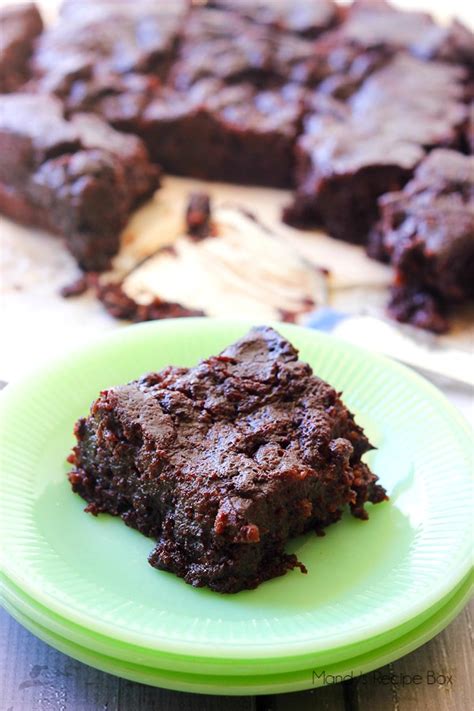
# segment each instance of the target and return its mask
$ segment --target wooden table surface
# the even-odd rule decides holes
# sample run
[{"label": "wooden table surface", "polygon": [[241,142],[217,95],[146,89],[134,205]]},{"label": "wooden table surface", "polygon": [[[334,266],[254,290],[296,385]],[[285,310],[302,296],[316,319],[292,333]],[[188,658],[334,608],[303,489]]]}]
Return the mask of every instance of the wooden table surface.
[{"label": "wooden table surface", "polygon": [[[37,639],[23,628],[4,611],[0,611],[0,711],[277,711],[467,711],[474,705],[474,689],[472,669],[472,616],[474,605],[472,600],[461,614],[439,635],[421,648],[384,668],[353,681],[332,685],[301,693],[254,697],[229,697],[196,695],[167,691],[127,681],[96,670],[66,656]],[[417,674],[423,681],[414,684]]]}]

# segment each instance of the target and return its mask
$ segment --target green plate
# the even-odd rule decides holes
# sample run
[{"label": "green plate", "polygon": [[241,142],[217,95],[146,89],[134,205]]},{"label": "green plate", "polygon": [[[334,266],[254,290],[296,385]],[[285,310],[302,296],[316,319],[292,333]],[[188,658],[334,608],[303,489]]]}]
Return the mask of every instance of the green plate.
[{"label": "green plate", "polygon": [[[272,675],[287,672],[299,671],[303,668],[326,668],[353,658],[378,648],[379,644],[385,645],[400,638],[413,628],[413,624],[398,626],[390,636],[382,635],[380,639],[372,638],[369,645],[365,642],[311,655],[293,657],[290,665],[287,659],[280,658],[243,661],[228,659],[219,660],[208,658],[159,653],[155,650],[122,643],[112,638],[104,636],[70,622],[33,600],[3,575],[0,596],[18,611],[52,633],[90,651],[125,662],[129,662],[161,670],[206,675],[249,676]],[[438,610],[448,607],[448,603],[455,599],[460,588],[465,586],[469,576],[425,614],[417,617],[416,626],[433,617]]]},{"label": "green plate", "polygon": [[[280,693],[305,690],[357,677],[387,664],[409,653],[435,636],[460,612],[470,597],[472,586],[472,577],[468,576],[457,588],[450,601],[438,610],[433,616],[404,635],[363,655],[358,655],[335,664],[322,666],[314,665],[289,673],[258,675],[224,676],[203,675],[187,672],[180,673],[141,665],[134,661],[125,662],[108,655],[96,653],[53,632],[49,627],[39,624],[34,616],[35,602],[30,605],[33,613],[31,617],[10,602],[8,594],[4,599],[4,607],[21,624],[38,637],[62,652],[100,670],[135,681],[178,691],[211,694],[239,695]],[[188,669],[193,669],[191,662]]]},{"label": "green plate", "polygon": [[247,330],[249,322],[206,319],[183,319],[124,328],[7,388],[1,403],[2,468],[1,531],[4,543],[4,569],[11,582],[49,610],[84,628],[121,642],[161,652],[208,659],[212,649],[212,660],[279,660],[280,668],[294,664],[295,657],[320,653],[362,643],[378,646],[400,625],[413,627],[467,575],[471,562],[472,442],[467,424],[436,389],[404,367],[317,332],[288,325],[276,325],[298,348],[317,373],[338,388],[378,449],[366,457],[391,495],[391,501],[371,508],[369,523],[346,517],[321,539],[310,535],[292,541],[289,546],[310,569],[306,577],[297,571],[231,597],[188,586],[175,576],[151,568],[145,560],[153,542],[108,516],[96,518],[82,513],[84,502],[72,494],[66,479],[65,458],[73,442],[71,431],[75,418],[85,414],[99,390],[169,364],[190,365],[224,347]]}]

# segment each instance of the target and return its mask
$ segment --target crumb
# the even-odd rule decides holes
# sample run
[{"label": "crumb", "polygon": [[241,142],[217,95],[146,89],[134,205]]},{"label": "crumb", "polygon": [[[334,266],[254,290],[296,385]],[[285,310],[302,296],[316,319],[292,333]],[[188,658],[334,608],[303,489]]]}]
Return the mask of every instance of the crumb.
[{"label": "crumb", "polygon": [[211,200],[209,194],[201,192],[190,193],[186,213],[186,230],[188,235],[198,239],[202,239],[213,235],[213,227],[211,221]]},{"label": "crumb", "polygon": [[140,322],[170,318],[191,317],[204,316],[204,311],[187,308],[178,303],[164,301],[158,297],[154,297],[149,303],[141,304],[126,293],[123,287],[123,282],[112,282],[107,284],[97,285],[97,297],[110,315],[117,319],[121,319],[131,321],[135,323]]},{"label": "crumb", "polygon": [[90,287],[90,283],[87,274],[83,274],[77,278],[73,281],[61,287],[59,291],[60,295],[64,298],[68,298],[78,296],[84,294]]}]

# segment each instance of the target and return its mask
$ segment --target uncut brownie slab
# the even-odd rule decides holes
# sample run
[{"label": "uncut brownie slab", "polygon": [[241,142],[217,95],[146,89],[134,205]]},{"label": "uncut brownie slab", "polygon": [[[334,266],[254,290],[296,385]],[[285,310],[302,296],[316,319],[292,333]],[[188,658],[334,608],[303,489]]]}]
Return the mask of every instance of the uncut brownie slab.
[{"label": "uncut brownie slab", "polygon": [[360,0],[344,8],[338,8],[339,23],[334,30],[322,33],[313,46],[310,57],[298,63],[291,73],[291,79],[313,86],[317,85],[319,91],[345,100],[353,94],[367,77],[400,52],[408,53],[427,61],[437,59],[465,65],[472,77],[474,66],[474,34],[467,28],[456,20],[448,27],[438,25],[428,13],[402,11],[381,0]]},{"label": "uncut brownie slab", "polygon": [[166,78],[177,49],[181,24],[187,9],[185,0],[159,4],[152,0],[87,2],[82,0],[72,0],[63,4],[58,21],[44,32],[39,41],[32,60],[33,79],[30,86],[32,90],[54,94],[61,98],[68,112],[83,111],[98,113],[116,127],[134,131],[141,111],[160,82]]},{"label": "uncut brownie slab", "polygon": [[258,91],[250,83],[227,85],[216,79],[208,79],[195,83],[186,93],[166,88],[159,92],[143,113],[139,130],[152,158],[170,172],[204,179],[289,188],[292,182],[294,145],[304,109],[305,93],[303,89],[289,85],[279,90]]},{"label": "uncut brownie slab", "polygon": [[[310,87],[314,87],[325,81],[325,91],[346,96],[374,69],[388,56],[384,48],[377,45],[367,47],[351,40],[344,32],[344,25],[332,31],[321,33],[315,40],[289,30],[282,16],[278,21],[278,16],[283,6],[271,3],[269,13],[262,12],[266,4],[262,2],[261,13],[253,6],[247,13],[236,3],[226,3],[226,8],[216,9],[212,7],[196,8],[189,13],[183,25],[181,41],[177,60],[170,72],[169,80],[177,88],[185,90],[201,79],[210,77],[219,78],[228,83],[237,83],[249,81],[261,88],[270,88],[291,82]],[[295,12],[295,19],[304,20],[300,5],[288,3],[288,13]],[[308,13],[321,7],[317,3],[310,6],[306,4],[305,9]]]},{"label": "uncut brownie slab", "polygon": [[313,529],[317,531],[338,520],[347,504],[355,517],[366,518],[365,502],[380,503],[386,496],[376,477],[360,459],[372,446],[333,388],[313,374],[309,365],[298,360],[298,351],[271,328],[258,327],[216,356],[210,357],[191,369],[170,367],[130,383],[103,391],[93,404],[89,416],[78,421],[75,428],[77,443],[69,460],[75,466],[68,476],[73,489],[89,502],[86,512],[119,515],[126,523],[158,541],[148,560],[154,567],[173,572],[193,585],[228,593],[254,587],[299,565],[295,556],[284,553],[287,539]]},{"label": "uncut brownie slab", "polygon": [[371,236],[368,249],[371,256],[389,261],[396,269],[395,283],[388,312],[399,320],[438,332],[447,331],[446,315],[453,304],[465,302],[474,298],[474,158],[446,149],[433,150],[420,164],[413,178],[402,191],[383,195],[379,201],[381,219]]},{"label": "uncut brownie slab", "polygon": [[214,7],[233,10],[255,23],[269,26],[282,31],[290,32],[310,38],[314,38],[338,22],[338,9],[333,0],[318,0],[318,2],[310,2],[303,0],[209,0],[208,5]]},{"label": "uncut brownie slab", "polygon": [[22,3],[15,5],[7,6],[0,8],[0,93],[16,90],[28,77],[28,62],[33,49],[34,41],[43,29],[43,23],[40,15],[34,3]]},{"label": "uncut brownie slab", "polygon": [[0,212],[21,223],[46,229],[64,236],[68,248],[84,270],[103,270],[108,266],[111,258],[118,250],[120,233],[134,207],[152,193],[159,186],[159,170],[149,162],[145,147],[138,138],[116,132],[95,115],[77,114],[70,120],[64,119],[61,104],[57,99],[43,95],[9,94],[0,97]]},{"label": "uncut brownie slab", "polygon": [[463,145],[467,111],[464,101],[466,72],[463,67],[439,62],[425,62],[406,54],[399,54],[368,78],[338,113],[318,110],[306,116],[303,132],[296,142],[295,199],[283,216],[286,221],[298,225],[316,223],[325,227],[332,236],[349,242],[366,243],[368,234],[378,215],[377,198],[384,193],[400,189],[411,176],[428,148],[439,146],[459,147]]},{"label": "uncut brownie slab", "polygon": [[187,8],[186,1],[175,0],[171,3],[157,3],[152,0],[135,0],[131,2],[119,2],[103,0],[96,2],[84,2],[80,0],[74,0],[63,4],[60,18],[42,35],[33,59],[34,68],[40,74],[58,69],[75,61],[78,68],[96,66],[101,70],[105,68],[119,74],[130,72],[152,72],[164,79],[177,47],[180,24]]},{"label": "uncut brownie slab", "polygon": [[235,12],[205,7],[192,9],[183,24],[181,41],[177,59],[169,74],[169,82],[179,90],[186,90],[200,79],[217,78],[229,84],[234,83],[250,82],[260,88],[273,88],[290,81],[311,84],[313,80],[307,65],[312,63],[314,52],[314,42],[290,33],[280,32],[264,25],[260,25]]},{"label": "uncut brownie slab", "polygon": [[348,7],[346,18],[341,30],[347,42],[367,48],[382,47],[394,51],[404,50],[426,60],[437,59],[454,62],[470,64],[474,63],[474,36],[471,30],[455,20],[448,26],[436,23],[431,15],[425,12],[401,10],[382,0],[357,0]]}]

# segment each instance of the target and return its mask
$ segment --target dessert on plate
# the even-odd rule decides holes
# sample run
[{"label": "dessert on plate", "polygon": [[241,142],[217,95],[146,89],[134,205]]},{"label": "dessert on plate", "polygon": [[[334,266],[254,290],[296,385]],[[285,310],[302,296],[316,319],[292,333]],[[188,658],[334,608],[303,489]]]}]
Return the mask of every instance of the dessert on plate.
[{"label": "dessert on plate", "polygon": [[372,446],[334,388],[314,375],[310,366],[298,359],[298,350],[271,328],[257,327],[220,353],[191,368],[169,367],[124,385],[104,390],[93,404],[89,415],[75,423],[77,443],[69,460],[74,466],[68,477],[74,491],[88,501],[87,511],[94,514],[109,513],[157,541],[148,561],[153,567],[175,573],[193,586],[207,586],[216,591],[230,593],[252,588],[295,567],[305,568],[295,556],[284,551],[289,538],[312,530],[317,532],[339,520],[346,506],[358,518],[367,519],[366,504],[386,500],[386,493],[362,458]]}]

